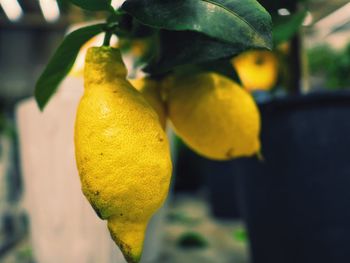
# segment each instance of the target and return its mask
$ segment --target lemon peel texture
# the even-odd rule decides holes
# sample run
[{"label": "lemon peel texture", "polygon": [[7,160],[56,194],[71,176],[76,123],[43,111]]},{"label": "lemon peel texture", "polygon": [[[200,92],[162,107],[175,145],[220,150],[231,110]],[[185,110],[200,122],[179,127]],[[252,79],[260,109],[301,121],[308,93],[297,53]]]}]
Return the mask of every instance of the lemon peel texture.
[{"label": "lemon peel texture", "polygon": [[149,103],[155,110],[159,116],[159,120],[163,128],[165,129],[166,125],[166,120],[167,116],[166,111],[166,106],[164,101],[162,97],[162,82],[148,77],[144,77],[146,78],[132,79],[129,80],[134,87],[143,94],[145,98]]},{"label": "lemon peel texture", "polygon": [[101,219],[107,220],[109,230],[114,241],[119,246],[128,262],[140,262],[145,232],[148,223],[153,214],[161,207],[167,195],[170,181],[172,166],[170,157],[168,140],[158,120],[157,114],[138,91],[126,80],[126,69],[122,61],[119,50],[109,47],[93,47],[88,50],[86,58],[84,75],[85,81],[85,91],[78,108],[75,127],[75,145],[76,161],[81,181],[82,191]]}]

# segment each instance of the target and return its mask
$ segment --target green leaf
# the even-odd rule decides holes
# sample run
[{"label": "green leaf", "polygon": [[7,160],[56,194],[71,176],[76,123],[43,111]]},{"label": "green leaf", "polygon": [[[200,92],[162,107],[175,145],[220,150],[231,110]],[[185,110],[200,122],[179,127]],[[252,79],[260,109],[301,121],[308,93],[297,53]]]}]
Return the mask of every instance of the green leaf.
[{"label": "green leaf", "polygon": [[274,44],[277,45],[286,41],[290,40],[298,31],[302,25],[303,22],[308,11],[304,10],[289,16],[279,17],[279,19],[276,18],[274,22],[275,25],[273,29],[273,36]]},{"label": "green leaf", "polygon": [[114,11],[113,7],[111,5],[111,0],[69,0],[69,1],[78,6],[86,10],[93,11],[109,11],[113,10]]},{"label": "green leaf", "polygon": [[243,1],[237,0],[183,0],[179,1],[169,0],[126,0],[122,6],[122,9],[131,14],[142,23],[157,28],[171,30],[182,31],[189,30],[199,32],[222,41],[245,47],[250,47],[271,48],[271,33],[272,27],[271,18],[267,11],[255,0],[247,0]]},{"label": "green leaf", "polygon": [[239,53],[247,49],[246,45],[241,43],[229,44],[207,36],[203,34],[191,31],[173,31],[161,30],[159,38],[160,38],[160,49],[158,52],[148,64],[148,66],[143,70],[154,75],[166,72],[178,66],[203,63],[220,59],[230,58]]},{"label": "green leaf", "polygon": [[45,106],[51,97],[55,92],[57,88],[60,83],[69,72],[73,65],[80,49],[84,43],[94,36],[104,31],[103,30],[104,24],[97,24],[91,26],[85,27],[77,30],[67,35],[56,51],[36,83],[35,92],[35,97],[39,107],[42,111]]}]

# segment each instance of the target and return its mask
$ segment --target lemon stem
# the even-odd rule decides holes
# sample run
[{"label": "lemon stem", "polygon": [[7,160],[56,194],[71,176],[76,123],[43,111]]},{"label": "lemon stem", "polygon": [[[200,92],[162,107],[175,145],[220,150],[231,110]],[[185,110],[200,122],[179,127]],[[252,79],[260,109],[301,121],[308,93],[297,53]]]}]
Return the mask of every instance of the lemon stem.
[{"label": "lemon stem", "polygon": [[112,32],[108,31],[106,31],[104,39],[103,46],[110,46],[110,42],[112,34]]}]

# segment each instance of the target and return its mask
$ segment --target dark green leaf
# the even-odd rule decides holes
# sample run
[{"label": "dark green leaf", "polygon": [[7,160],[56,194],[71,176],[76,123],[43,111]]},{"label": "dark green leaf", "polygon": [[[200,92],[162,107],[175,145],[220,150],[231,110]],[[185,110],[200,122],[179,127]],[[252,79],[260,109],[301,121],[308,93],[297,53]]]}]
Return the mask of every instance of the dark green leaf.
[{"label": "dark green leaf", "polygon": [[99,33],[103,31],[104,24],[98,24],[82,28],[77,30],[67,35],[56,51],[41,75],[36,84],[35,93],[35,97],[40,109],[42,110],[56,90],[59,84],[69,72],[74,63],[81,46],[91,38]]},{"label": "dark green leaf", "polygon": [[[187,30],[199,32],[222,41],[247,48],[252,47],[271,48],[271,18],[267,11],[255,0],[247,0],[243,1],[235,0],[180,0],[176,1],[172,0],[126,0],[121,8],[128,12],[141,22],[152,27],[170,30],[183,31]],[[182,39],[177,40],[182,42]]]},{"label": "dark green leaf", "polygon": [[114,11],[113,7],[111,5],[111,0],[70,0],[72,3],[86,10],[93,11],[109,11],[113,10]]},{"label": "dark green leaf", "polygon": [[307,11],[301,11],[293,15],[281,17],[280,18],[275,20],[274,23],[275,24],[273,30],[273,37],[275,45],[277,45],[283,42],[290,40],[299,30],[302,25],[303,22],[307,13]]},{"label": "dark green leaf", "polygon": [[203,34],[191,31],[173,31],[161,30],[160,35],[160,48],[159,53],[154,56],[152,61],[150,61],[148,66],[144,70],[149,73],[154,74],[162,73],[170,70],[177,66],[189,64],[197,64],[220,59],[229,58],[245,50],[246,50],[246,45],[241,43],[229,44],[207,36]]}]

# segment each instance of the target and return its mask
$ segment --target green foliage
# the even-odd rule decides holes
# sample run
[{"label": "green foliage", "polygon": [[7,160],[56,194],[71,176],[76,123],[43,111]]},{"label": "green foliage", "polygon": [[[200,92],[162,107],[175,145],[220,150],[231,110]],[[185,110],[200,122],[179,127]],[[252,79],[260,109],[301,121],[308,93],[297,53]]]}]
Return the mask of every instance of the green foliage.
[{"label": "green foliage", "polygon": [[94,36],[103,31],[103,24],[98,24],[79,29],[67,35],[56,51],[53,56],[50,60],[45,69],[39,78],[36,85],[35,92],[35,97],[39,107],[42,110],[51,97],[55,92],[57,88],[60,83],[69,72],[74,64],[75,60],[82,45]]},{"label": "green foliage", "polygon": [[286,41],[290,40],[298,31],[302,25],[303,22],[308,11],[304,10],[289,16],[279,17],[274,19],[274,23],[275,25],[273,29],[273,38],[275,45],[277,45]]},{"label": "green foliage", "polygon": [[329,69],[327,73],[327,86],[333,89],[339,89],[350,88],[350,45],[348,45],[348,47],[342,51],[336,54],[334,57],[333,63],[329,64]]},{"label": "green foliage", "polygon": [[268,13],[254,0],[250,0],[243,3],[235,1],[209,1],[205,0],[197,1],[144,0],[127,0],[122,7],[122,9],[134,16],[137,20],[144,24],[155,28],[159,28],[159,42],[152,58],[144,70],[153,75],[164,73],[178,66],[201,63],[229,58],[247,49],[254,48],[271,48],[271,19]]},{"label": "green foliage", "polygon": [[308,58],[310,73],[315,74],[325,73],[330,64],[333,62],[335,55],[336,57],[336,52],[328,45],[320,45],[308,50]]},{"label": "green foliage", "polygon": [[122,9],[129,13],[144,24],[154,27],[168,30],[183,31],[187,30],[199,32],[211,37],[230,43],[239,43],[242,45],[265,48],[271,47],[271,29],[272,25],[270,16],[264,8],[255,0],[236,1],[214,0],[188,0],[184,1],[162,0],[128,0],[123,4]]},{"label": "green foliage", "polygon": [[321,45],[314,48],[308,51],[308,55],[309,65],[311,75],[317,75],[324,76],[325,80],[326,88],[335,89],[335,90],[339,89],[350,88],[350,44],[343,50],[339,51],[333,50],[330,46],[326,45]]},{"label": "green foliage", "polygon": [[[307,13],[307,2],[310,0],[287,0],[281,1],[263,0],[259,0],[260,4],[262,4],[268,11],[271,14],[274,27],[273,28],[273,35],[274,45],[276,46],[283,42],[290,40],[297,33],[301,26]],[[281,16],[278,14],[278,10],[283,8],[288,10],[292,14],[287,16]]]},{"label": "green foliage", "polygon": [[[272,26],[270,14],[255,0],[238,1],[234,0],[184,0],[180,1],[166,0],[126,0],[120,10],[113,10],[110,0],[65,0],[89,11],[111,11],[104,25],[97,25],[80,29],[67,36],[52,58],[37,82],[35,94],[39,106],[42,110],[56,89],[58,85],[70,70],[82,45],[93,36],[105,30],[107,36],[113,33],[123,38],[130,39],[140,36],[148,36],[155,42],[151,46],[155,47],[147,58],[145,71],[154,75],[161,74],[180,66],[189,65],[198,65],[209,68],[206,63],[211,62],[221,67],[222,71],[228,75],[228,59],[247,49],[254,48],[272,48]],[[59,0],[62,4],[64,0]],[[233,72],[231,77],[235,77]]]}]

